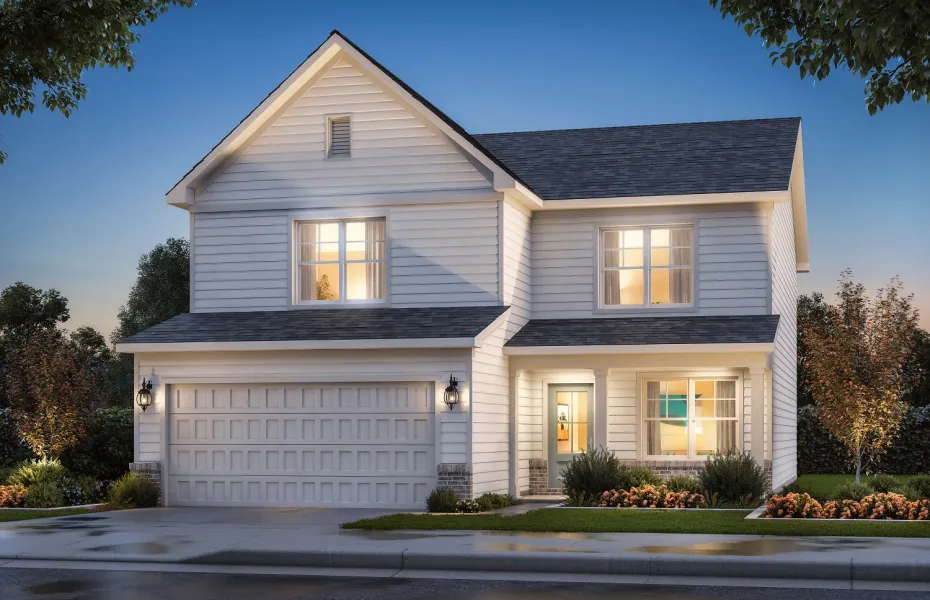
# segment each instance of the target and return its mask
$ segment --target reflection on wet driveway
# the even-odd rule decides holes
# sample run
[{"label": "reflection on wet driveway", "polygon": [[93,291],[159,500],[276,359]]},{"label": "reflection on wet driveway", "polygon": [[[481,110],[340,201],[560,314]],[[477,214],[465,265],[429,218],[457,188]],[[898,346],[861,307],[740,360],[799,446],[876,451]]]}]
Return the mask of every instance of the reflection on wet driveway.
[{"label": "reflection on wet driveway", "polygon": [[803,540],[780,538],[761,538],[763,539],[745,540],[730,542],[717,542],[688,545],[659,545],[630,548],[629,552],[656,554],[698,555],[709,556],[767,556],[798,552],[827,552],[849,550],[868,550],[877,549],[886,544],[884,540],[876,538],[866,538],[846,539],[840,538],[821,540]]}]

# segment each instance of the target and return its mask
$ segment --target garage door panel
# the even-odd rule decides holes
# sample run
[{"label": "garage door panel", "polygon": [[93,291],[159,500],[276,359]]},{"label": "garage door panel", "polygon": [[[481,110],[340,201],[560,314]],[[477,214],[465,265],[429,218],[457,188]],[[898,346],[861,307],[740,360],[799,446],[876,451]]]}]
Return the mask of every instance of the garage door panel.
[{"label": "garage door panel", "polygon": [[436,485],[435,417],[431,383],[243,385],[214,386],[206,385],[172,386],[169,413],[169,440],[166,491],[169,504],[214,506],[219,505],[265,506],[338,505],[394,507],[398,508],[422,506],[429,491]]},{"label": "garage door panel", "polygon": [[331,414],[317,415],[266,415],[232,416],[223,414],[207,415],[196,413],[173,413],[172,418],[171,443],[196,444],[209,444],[218,442],[255,443],[312,443],[353,444],[372,442],[383,443],[433,443],[434,436],[432,415],[418,414],[352,416]]},{"label": "garage door panel", "polygon": [[336,478],[246,477],[232,481],[219,477],[198,476],[173,478],[169,492],[178,502],[185,505],[294,506],[304,505],[406,507],[423,504],[434,482],[431,478],[396,480],[354,477]]},{"label": "garage door panel", "polygon": [[431,476],[435,469],[434,449],[429,447],[399,449],[382,446],[368,446],[343,448],[302,446],[286,446],[271,448],[260,446],[233,448],[226,446],[176,446],[172,446],[169,464],[170,475],[228,475],[232,476],[267,475],[311,476],[316,475],[364,475]]},{"label": "garage door panel", "polygon": [[178,387],[174,390],[172,408],[177,412],[194,411],[198,414],[208,414],[212,412],[235,413],[253,413],[258,410],[269,412],[337,411],[341,414],[388,414],[398,412],[423,412],[429,410],[431,403],[427,387],[423,385],[373,384],[354,386],[336,384],[292,387],[263,387],[233,386],[229,387],[191,386]]}]

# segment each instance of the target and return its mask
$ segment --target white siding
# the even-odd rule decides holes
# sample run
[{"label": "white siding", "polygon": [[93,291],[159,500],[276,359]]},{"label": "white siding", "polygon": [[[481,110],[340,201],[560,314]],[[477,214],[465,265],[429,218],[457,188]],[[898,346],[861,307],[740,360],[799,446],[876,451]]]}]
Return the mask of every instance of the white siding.
[{"label": "white siding", "polygon": [[[423,381],[432,382],[437,386],[437,398],[441,398],[442,390],[450,374],[467,381],[469,350],[433,350],[426,351],[398,350],[388,352],[374,351],[301,351],[201,353],[140,353],[135,355],[138,366],[137,380],[143,375],[157,379],[154,404],[144,412],[137,410],[136,461],[164,461],[164,450],[162,437],[165,427],[165,380],[181,378],[190,383],[218,383],[234,378],[243,383],[299,380],[303,383],[340,380],[349,383],[362,376],[369,381],[377,381],[382,374],[387,380],[396,381],[409,375],[411,382]],[[466,448],[467,420],[460,411],[452,412],[441,410],[439,455],[442,462],[463,463],[467,461]]]},{"label": "white siding", "polygon": [[638,459],[638,439],[641,428],[639,417],[640,394],[638,388],[638,377],[636,371],[628,371],[610,370],[608,376],[608,407],[607,446],[615,453],[618,458],[625,460],[633,460]]},{"label": "white siding", "polygon": [[506,336],[508,340],[526,324],[530,317],[532,296],[531,281],[531,234],[530,230],[531,216],[523,209],[506,198],[502,205],[502,221],[503,225],[502,238],[502,302],[510,307],[506,329]]},{"label": "white siding", "polygon": [[423,205],[393,208],[390,213],[390,244],[391,248],[389,278],[391,305],[395,307],[436,306],[455,306],[499,304],[498,294],[500,202],[477,202],[436,205]]},{"label": "white siding", "polygon": [[668,314],[649,310],[597,312],[596,235],[599,227],[694,223],[696,236],[695,295],[698,307],[685,310],[693,314],[712,315],[763,314],[768,313],[767,214],[763,208],[751,205],[672,207],[660,209],[617,209],[539,212],[532,218],[532,259],[533,318],[582,318],[594,316],[634,316]]},{"label": "white siding", "polygon": [[[456,147],[406,108],[359,69],[343,58],[315,83],[223,171],[197,198],[198,204],[208,204],[219,201],[238,203],[252,207],[289,198],[305,201],[307,207],[340,205],[333,198],[359,194],[449,190],[490,190],[488,179],[472,165]],[[326,116],[351,114],[351,159],[325,160],[325,138]]]},{"label": "white siding", "polygon": [[472,402],[471,411],[473,492],[475,496],[488,492],[507,493],[509,489],[510,467],[510,406],[508,358],[503,355],[504,327],[499,327],[488,336],[480,348],[474,348],[472,362]]},{"label": "white siding", "polygon": [[544,445],[546,441],[543,434],[543,414],[544,408],[542,379],[538,372],[525,371],[520,383],[520,394],[518,400],[517,430],[518,434],[518,490],[521,494],[529,489],[529,459],[542,459],[544,455]]},{"label": "white siding", "polygon": [[797,416],[797,276],[791,202],[783,202],[775,205],[772,215],[772,312],[781,315],[776,336],[772,372],[772,439],[773,487],[777,488],[794,480],[797,476],[797,449],[796,438]]}]

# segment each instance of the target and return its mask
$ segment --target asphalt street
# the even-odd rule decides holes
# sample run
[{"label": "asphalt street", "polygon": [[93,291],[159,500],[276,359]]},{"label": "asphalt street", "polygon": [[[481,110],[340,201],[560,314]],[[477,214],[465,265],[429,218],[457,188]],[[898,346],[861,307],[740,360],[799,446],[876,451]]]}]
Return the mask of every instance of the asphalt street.
[{"label": "asphalt street", "polygon": [[867,591],[733,587],[703,587],[529,582],[441,579],[347,578],[271,575],[218,574],[48,569],[0,568],[0,599],[5,600],[150,600],[160,599],[183,600],[406,600],[429,599],[454,600],[539,600],[562,599],[587,600],[710,600],[714,599],[767,600],[915,600],[930,599],[930,593],[913,593],[897,591]]}]

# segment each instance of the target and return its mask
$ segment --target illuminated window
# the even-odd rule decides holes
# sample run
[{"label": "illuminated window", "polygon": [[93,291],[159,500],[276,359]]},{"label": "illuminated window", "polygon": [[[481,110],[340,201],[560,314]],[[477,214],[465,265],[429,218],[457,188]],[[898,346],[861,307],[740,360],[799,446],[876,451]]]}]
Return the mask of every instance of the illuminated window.
[{"label": "illuminated window", "polygon": [[385,257],[385,220],[369,220],[301,222],[297,224],[297,299],[298,303],[373,301],[383,301],[386,296]]},{"label": "illuminated window", "polygon": [[654,228],[628,228],[602,229],[600,237],[601,255],[601,305],[608,308],[625,307],[645,307],[661,305],[690,305],[693,301],[693,282],[692,229],[688,227],[658,227]]},{"label": "illuminated window", "polygon": [[737,379],[653,379],[643,380],[645,411],[644,423],[647,455],[692,458],[727,452],[738,449]]}]

